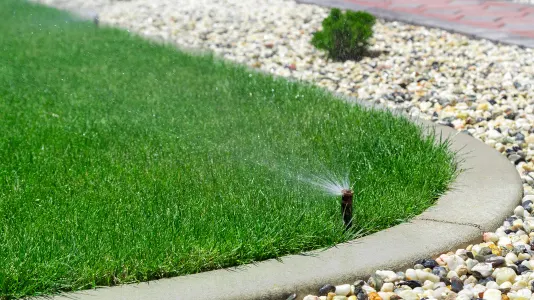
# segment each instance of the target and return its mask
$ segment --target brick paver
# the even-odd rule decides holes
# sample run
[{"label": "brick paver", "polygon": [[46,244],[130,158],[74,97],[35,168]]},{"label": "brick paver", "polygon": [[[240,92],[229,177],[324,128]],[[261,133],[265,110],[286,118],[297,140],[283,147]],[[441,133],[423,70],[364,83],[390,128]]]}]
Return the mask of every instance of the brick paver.
[{"label": "brick paver", "polygon": [[501,1],[477,0],[296,0],[303,3],[312,3],[332,7],[355,10],[366,10],[379,17],[427,26],[442,28],[448,30],[467,34],[500,42],[519,45],[534,48],[534,5]]}]

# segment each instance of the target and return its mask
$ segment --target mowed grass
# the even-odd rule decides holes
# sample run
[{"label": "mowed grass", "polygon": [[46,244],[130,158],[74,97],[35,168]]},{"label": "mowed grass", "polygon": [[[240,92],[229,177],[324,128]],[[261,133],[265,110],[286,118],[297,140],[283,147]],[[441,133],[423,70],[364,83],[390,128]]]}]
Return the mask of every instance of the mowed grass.
[{"label": "mowed grass", "polygon": [[[92,23],[79,21],[65,13],[15,0],[2,0],[0,4],[0,213],[0,298],[15,298],[167,277],[232,266],[334,245],[364,233],[371,233],[397,224],[422,212],[444,191],[456,172],[454,156],[444,144],[422,136],[422,130],[405,119],[387,113],[367,110],[348,104],[317,88],[259,74],[209,56],[195,56],[148,42],[121,30],[95,27]],[[348,176],[355,191],[354,230],[344,234],[338,197],[330,195],[306,181],[316,176],[337,177]]]}]

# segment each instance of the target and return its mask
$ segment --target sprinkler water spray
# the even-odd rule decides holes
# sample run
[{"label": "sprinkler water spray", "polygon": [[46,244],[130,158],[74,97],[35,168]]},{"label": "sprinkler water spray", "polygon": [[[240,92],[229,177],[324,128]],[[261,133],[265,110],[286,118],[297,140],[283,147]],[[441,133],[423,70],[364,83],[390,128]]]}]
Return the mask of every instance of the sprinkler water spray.
[{"label": "sprinkler water spray", "polygon": [[353,197],[353,191],[349,189],[343,189],[342,191],[341,210],[345,227],[345,231],[351,228],[352,224],[352,219]]}]

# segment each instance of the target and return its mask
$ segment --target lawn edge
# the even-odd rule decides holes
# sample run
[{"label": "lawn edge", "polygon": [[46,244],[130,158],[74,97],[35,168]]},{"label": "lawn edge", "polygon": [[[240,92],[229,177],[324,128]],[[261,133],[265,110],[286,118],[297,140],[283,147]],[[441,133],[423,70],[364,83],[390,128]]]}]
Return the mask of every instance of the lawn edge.
[{"label": "lawn edge", "polygon": [[[337,284],[350,283],[358,279],[364,279],[380,269],[402,270],[412,266],[415,260],[434,256],[481,241],[483,232],[496,230],[520,202],[523,194],[522,182],[513,165],[502,155],[482,142],[448,127],[417,119],[411,120],[423,126],[427,135],[434,134],[437,141],[450,138],[450,149],[457,152],[459,169],[463,170],[455,179],[450,188],[434,205],[410,221],[355,240],[340,244],[333,248],[313,251],[298,255],[291,255],[252,264],[135,284],[130,284],[69,293],[50,297],[33,299],[53,299],[57,300],[76,299],[84,300],[139,299],[166,300],[171,299],[284,299],[292,293],[298,293],[298,300],[308,294],[317,294],[319,287],[326,283]],[[386,109],[380,106],[370,105],[345,96],[345,100],[376,109]]]}]

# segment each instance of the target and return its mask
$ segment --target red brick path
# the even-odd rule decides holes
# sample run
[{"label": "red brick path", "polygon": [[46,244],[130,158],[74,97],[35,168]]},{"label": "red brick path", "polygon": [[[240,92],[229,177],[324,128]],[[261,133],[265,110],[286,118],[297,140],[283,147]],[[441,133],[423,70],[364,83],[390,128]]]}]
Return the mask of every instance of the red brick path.
[{"label": "red brick path", "polygon": [[376,8],[415,15],[428,17],[458,24],[470,26],[477,28],[494,30],[528,38],[534,38],[534,5],[522,4],[508,2],[476,0],[342,0],[343,2],[352,3],[363,7]]},{"label": "red brick path", "polygon": [[344,9],[368,11],[378,17],[388,20],[393,20],[431,27],[435,27],[497,42],[534,48],[534,5],[491,0],[296,0],[297,2],[313,4]]}]

